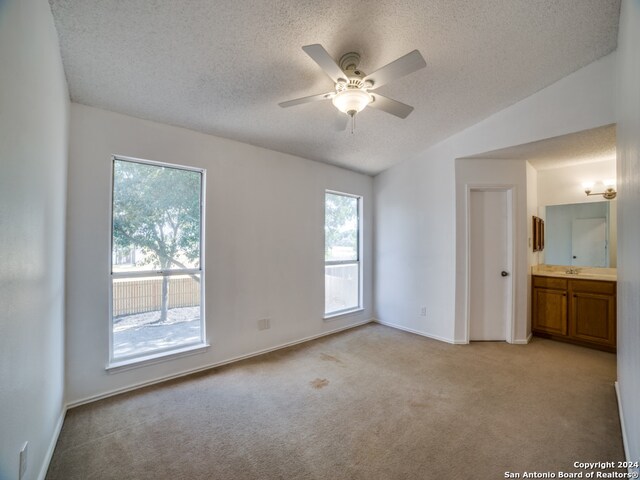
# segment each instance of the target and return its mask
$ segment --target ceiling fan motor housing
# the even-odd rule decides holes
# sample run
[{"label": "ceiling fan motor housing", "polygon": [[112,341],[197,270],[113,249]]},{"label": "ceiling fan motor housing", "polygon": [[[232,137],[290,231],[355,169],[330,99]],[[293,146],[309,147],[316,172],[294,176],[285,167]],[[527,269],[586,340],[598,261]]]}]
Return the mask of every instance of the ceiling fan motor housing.
[{"label": "ceiling fan motor housing", "polygon": [[340,68],[345,72],[352,70],[357,71],[360,60],[360,55],[355,52],[344,53],[340,59],[338,63]]},{"label": "ceiling fan motor housing", "polygon": [[340,92],[344,90],[351,89],[363,89],[365,86],[365,82],[361,78],[355,77],[350,77],[345,81],[336,83],[336,92]]}]

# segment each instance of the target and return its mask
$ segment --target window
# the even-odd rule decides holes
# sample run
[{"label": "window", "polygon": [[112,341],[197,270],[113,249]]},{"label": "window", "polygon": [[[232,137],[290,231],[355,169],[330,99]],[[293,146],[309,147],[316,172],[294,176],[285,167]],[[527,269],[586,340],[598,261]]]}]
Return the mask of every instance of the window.
[{"label": "window", "polygon": [[110,366],[131,363],[204,346],[203,255],[203,204],[204,174],[202,170],[147,161],[113,157],[111,266]]},{"label": "window", "polygon": [[326,192],[325,199],[325,316],[328,317],[360,309],[362,305],[361,298],[361,276],[360,247],[361,243],[360,224],[361,197],[335,192]]}]

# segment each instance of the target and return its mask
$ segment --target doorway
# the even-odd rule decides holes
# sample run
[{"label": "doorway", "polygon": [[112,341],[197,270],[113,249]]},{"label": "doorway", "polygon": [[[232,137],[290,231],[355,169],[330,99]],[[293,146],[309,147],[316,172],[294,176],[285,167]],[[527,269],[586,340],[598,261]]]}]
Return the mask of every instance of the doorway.
[{"label": "doorway", "polygon": [[513,233],[512,228],[512,197],[511,190],[506,188],[472,188],[469,192],[469,270],[468,275],[469,287],[468,335],[470,341],[506,341],[511,338],[513,313],[512,248]]}]

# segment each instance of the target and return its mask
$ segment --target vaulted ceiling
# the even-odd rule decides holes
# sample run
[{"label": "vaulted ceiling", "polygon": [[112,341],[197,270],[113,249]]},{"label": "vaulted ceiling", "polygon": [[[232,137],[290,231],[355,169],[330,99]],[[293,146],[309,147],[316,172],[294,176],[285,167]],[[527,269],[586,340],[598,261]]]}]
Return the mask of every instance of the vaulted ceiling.
[{"label": "vaulted ceiling", "polygon": [[609,125],[582,131],[529,143],[496,150],[471,156],[466,158],[489,159],[527,160],[536,170],[544,170],[588,163],[605,161],[616,162],[616,125]]},{"label": "vaulted ceiling", "polygon": [[[353,1],[321,0],[226,1],[220,0],[49,0],[57,28],[72,101],[232,139],[374,175],[535,92],[616,49],[620,0],[467,0]],[[337,61],[343,53],[354,51],[361,55],[360,70],[370,72],[417,48],[427,61],[427,67],[380,88],[378,92],[416,107],[405,120],[368,108],[358,115],[355,134],[335,129],[340,114],[329,100],[283,109],[277,103],[294,98],[331,91],[334,84],[302,50],[302,45],[321,43]]]}]

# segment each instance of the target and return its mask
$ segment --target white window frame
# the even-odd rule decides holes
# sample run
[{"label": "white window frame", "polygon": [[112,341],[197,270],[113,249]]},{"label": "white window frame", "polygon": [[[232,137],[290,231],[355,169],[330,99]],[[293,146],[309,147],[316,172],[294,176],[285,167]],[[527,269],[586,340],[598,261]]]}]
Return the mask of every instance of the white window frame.
[{"label": "white window frame", "polygon": [[[362,261],[363,251],[363,196],[344,192],[326,189],[323,199],[323,209],[325,213],[323,217],[324,221],[324,226],[326,226],[326,198],[327,194],[338,195],[357,199],[357,260],[350,260],[328,261],[325,258],[324,267],[324,272],[326,272],[326,267],[334,265],[358,265],[358,306],[330,312],[324,312],[324,320],[329,319],[362,311],[364,310],[363,303],[363,265]],[[326,278],[323,284],[324,299],[326,302]],[[324,239],[323,252],[326,247],[326,236]]]},{"label": "white window frame", "polygon": [[[186,166],[119,155],[111,155],[111,195],[109,207],[110,237],[109,246],[109,310],[108,314],[109,338],[109,356],[106,369],[112,372],[124,370],[133,367],[140,366],[204,351],[210,347],[206,340],[205,301],[205,205],[206,183],[206,169]],[[200,191],[200,257],[199,268],[162,270],[158,269],[152,269],[136,272],[113,272],[113,218],[114,184],[115,180],[114,171],[116,161],[123,161],[196,172],[201,174]],[[113,325],[113,280],[119,278],[152,277],[166,277],[194,274],[200,275],[200,339],[196,342],[172,347],[168,347],[139,354],[134,354],[123,357],[114,358]]]}]

